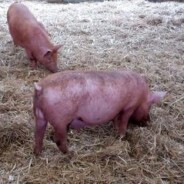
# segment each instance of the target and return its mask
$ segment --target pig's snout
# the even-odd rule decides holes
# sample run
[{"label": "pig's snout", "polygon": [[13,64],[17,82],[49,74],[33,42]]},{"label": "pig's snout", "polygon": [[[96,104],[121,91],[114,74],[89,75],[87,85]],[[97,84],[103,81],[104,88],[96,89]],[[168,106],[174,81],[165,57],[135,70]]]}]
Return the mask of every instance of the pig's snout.
[{"label": "pig's snout", "polygon": [[51,72],[54,73],[58,72],[58,67],[56,66],[47,66],[49,67],[45,67]]},{"label": "pig's snout", "polygon": [[59,72],[58,71],[58,69],[53,69],[55,70],[49,70],[53,73]]}]

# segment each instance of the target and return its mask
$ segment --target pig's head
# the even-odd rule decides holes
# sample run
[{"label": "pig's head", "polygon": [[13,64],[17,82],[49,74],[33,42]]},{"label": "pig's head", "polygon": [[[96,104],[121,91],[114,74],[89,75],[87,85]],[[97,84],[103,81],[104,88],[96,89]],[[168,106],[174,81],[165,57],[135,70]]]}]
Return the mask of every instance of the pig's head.
[{"label": "pig's head", "polygon": [[54,46],[54,48],[52,50],[48,49],[46,50],[43,56],[42,63],[48,70],[52,72],[56,72],[58,71],[57,62],[57,53],[59,49],[61,46],[62,45],[56,45],[58,46]]},{"label": "pig's head", "polygon": [[165,97],[166,93],[167,92],[161,91],[152,91],[154,92],[149,92],[148,97],[147,95],[147,99],[142,102],[141,103],[135,111],[132,116],[131,119],[137,123],[141,125],[146,125],[146,121],[148,121],[150,119],[149,112],[153,104],[157,104],[161,102],[161,100]]}]

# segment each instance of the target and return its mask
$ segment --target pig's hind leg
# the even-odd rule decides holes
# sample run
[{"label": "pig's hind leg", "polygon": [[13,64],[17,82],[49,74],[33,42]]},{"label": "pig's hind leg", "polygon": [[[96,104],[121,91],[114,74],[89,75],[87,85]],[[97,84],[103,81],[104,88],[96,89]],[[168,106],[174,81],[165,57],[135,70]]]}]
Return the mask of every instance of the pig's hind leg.
[{"label": "pig's hind leg", "polygon": [[35,134],[35,142],[34,153],[37,155],[41,154],[42,149],[43,145],[43,141],[45,130],[46,130],[47,122],[45,119],[43,114],[41,110],[37,109],[36,110],[36,114],[35,121],[36,119]]}]

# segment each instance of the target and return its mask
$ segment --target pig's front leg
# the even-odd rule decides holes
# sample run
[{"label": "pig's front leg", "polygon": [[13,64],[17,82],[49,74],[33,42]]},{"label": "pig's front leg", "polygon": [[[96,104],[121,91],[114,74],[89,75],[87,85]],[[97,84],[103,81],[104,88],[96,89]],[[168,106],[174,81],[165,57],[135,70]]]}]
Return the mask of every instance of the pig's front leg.
[{"label": "pig's front leg", "polygon": [[123,138],[125,136],[128,123],[129,119],[133,112],[132,110],[126,110],[128,111],[124,111],[120,112],[120,113],[114,123],[115,125],[115,127],[119,133],[121,138]]},{"label": "pig's front leg", "polygon": [[15,39],[13,39],[13,43],[14,47],[17,47],[18,45]]},{"label": "pig's front leg", "polygon": [[37,63],[35,59],[31,59],[33,60],[30,59],[30,62],[29,66],[33,69],[35,69],[37,65]]},{"label": "pig's front leg", "polygon": [[37,110],[36,120],[35,133],[35,142],[34,153],[37,155],[41,154],[42,149],[43,145],[43,141],[45,130],[46,130],[47,122],[44,118],[43,114],[42,113],[40,110]]},{"label": "pig's front leg", "polygon": [[27,50],[26,49],[27,56],[30,62],[29,65],[32,69],[35,69],[37,65],[37,62],[33,55],[31,51]]}]

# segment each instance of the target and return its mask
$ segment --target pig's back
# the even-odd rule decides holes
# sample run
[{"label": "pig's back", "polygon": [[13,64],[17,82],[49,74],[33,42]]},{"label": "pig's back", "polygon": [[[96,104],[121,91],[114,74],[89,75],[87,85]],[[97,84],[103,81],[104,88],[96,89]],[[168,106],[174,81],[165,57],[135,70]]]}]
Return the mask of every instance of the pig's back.
[{"label": "pig's back", "polygon": [[73,86],[78,85],[88,88],[92,85],[94,86],[94,85],[103,87],[111,84],[113,86],[125,84],[130,85],[132,82],[131,86],[134,86],[141,82],[141,83],[145,83],[145,82],[141,76],[134,72],[128,71],[66,71],[64,72],[60,72],[53,74],[50,75],[40,81],[39,84],[44,88],[45,88],[58,85],[64,87],[72,84]]},{"label": "pig's back", "polygon": [[140,76],[133,72],[119,71],[111,72],[105,71],[101,72],[91,71],[83,72],[73,71],[75,72],[68,71],[70,72],[61,72],[54,74],[52,74],[47,77],[39,82],[39,84],[45,91],[49,91],[49,94],[57,93],[58,99],[60,98],[75,99],[82,102],[88,104],[90,99],[91,103],[99,101],[103,101],[108,103],[109,98],[112,102],[117,103],[119,99],[128,99],[133,97],[130,96],[135,96],[139,97],[143,90],[144,91],[146,87],[146,83],[144,81]]},{"label": "pig's back", "polygon": [[10,7],[7,14],[8,20],[9,30],[13,38],[15,44],[20,46],[24,48],[26,48],[32,51],[32,53],[34,49],[37,50],[38,46],[39,45],[43,45],[48,43],[47,36],[46,32],[43,29],[39,24],[36,19],[31,13],[27,7],[20,3],[15,3],[10,6]]},{"label": "pig's back", "polygon": [[[13,22],[19,23],[19,22],[23,24],[26,20],[33,21],[31,22],[36,22],[36,19],[30,11],[26,6],[20,3],[13,3],[9,8],[7,15],[8,21],[8,22],[12,23]],[[19,26],[18,24],[17,26]]]}]

